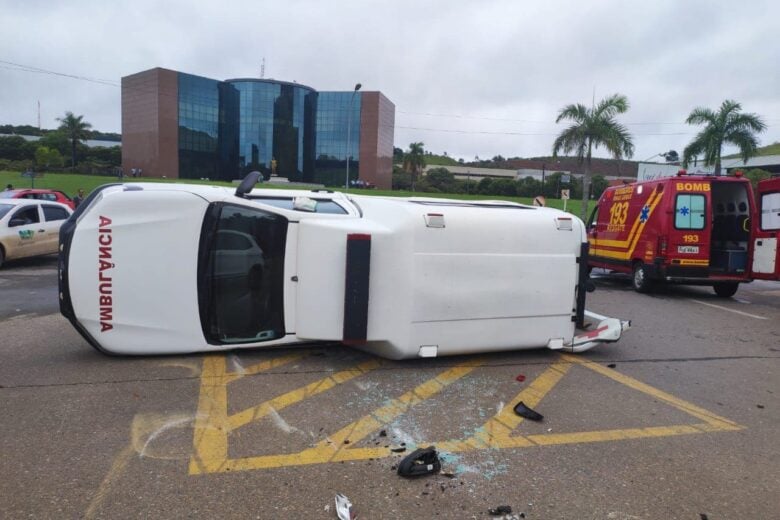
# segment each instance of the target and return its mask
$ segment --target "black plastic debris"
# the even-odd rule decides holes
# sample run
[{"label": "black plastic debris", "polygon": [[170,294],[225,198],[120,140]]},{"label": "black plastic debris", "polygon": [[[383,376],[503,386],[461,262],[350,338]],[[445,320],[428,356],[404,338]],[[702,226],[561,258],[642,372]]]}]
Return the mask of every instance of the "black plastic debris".
[{"label": "black plastic debris", "polygon": [[764,409],[765,407],[765,406],[761,404],[757,404],[756,407],[760,409]]},{"label": "black plastic debris", "polygon": [[406,447],[399,447],[397,448],[391,448],[391,451],[395,453],[401,453],[406,451]]},{"label": "black plastic debris", "polygon": [[543,420],[544,416],[527,406],[521,401],[514,407],[514,412],[518,415],[527,419],[534,421],[539,421]]},{"label": "black plastic debris", "polygon": [[611,363],[606,366],[609,368],[616,368],[616,364],[615,363]]},{"label": "black plastic debris", "polygon": [[708,515],[704,513],[700,513],[700,520],[708,520]]},{"label": "black plastic debris", "polygon": [[511,506],[505,505],[500,505],[495,508],[489,509],[488,512],[491,515],[496,516],[508,514],[512,514],[512,510]]},{"label": "black plastic debris", "polygon": [[387,431],[384,429],[380,431],[379,434],[380,437],[387,437]]},{"label": "black plastic debris", "polygon": [[428,475],[438,473],[441,469],[441,464],[436,451],[435,447],[431,446],[430,447],[418,449],[408,455],[399,463],[397,471],[398,475],[406,477],[412,477]]}]

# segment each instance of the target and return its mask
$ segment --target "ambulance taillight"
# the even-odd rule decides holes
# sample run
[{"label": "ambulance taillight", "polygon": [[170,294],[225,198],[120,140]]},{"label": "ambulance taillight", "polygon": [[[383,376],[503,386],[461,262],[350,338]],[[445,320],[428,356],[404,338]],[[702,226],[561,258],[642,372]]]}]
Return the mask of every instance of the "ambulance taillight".
[{"label": "ambulance taillight", "polygon": [[658,237],[658,252],[659,256],[666,256],[667,252],[667,248],[668,240],[667,236],[663,235],[662,235]]}]

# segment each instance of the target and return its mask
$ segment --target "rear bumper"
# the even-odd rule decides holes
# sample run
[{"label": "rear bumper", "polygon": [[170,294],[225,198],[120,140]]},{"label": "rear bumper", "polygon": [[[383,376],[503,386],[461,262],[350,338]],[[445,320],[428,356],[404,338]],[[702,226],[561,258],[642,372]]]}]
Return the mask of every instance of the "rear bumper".
[{"label": "rear bumper", "polygon": [[727,282],[745,283],[750,281],[746,274],[742,273],[734,273],[730,274],[714,271],[709,267],[705,266],[694,266],[666,265],[657,260],[650,267],[650,274],[653,279],[661,280],[672,283],[678,283],[690,285],[710,285]]},{"label": "rear bumper", "polygon": [[630,320],[622,320],[600,315],[586,310],[584,313],[587,320],[586,326],[582,328],[578,328],[578,334],[574,336],[571,343],[562,347],[564,351],[576,353],[583,352],[604,343],[610,343],[617,342],[621,337],[623,332],[627,331],[631,326]]}]

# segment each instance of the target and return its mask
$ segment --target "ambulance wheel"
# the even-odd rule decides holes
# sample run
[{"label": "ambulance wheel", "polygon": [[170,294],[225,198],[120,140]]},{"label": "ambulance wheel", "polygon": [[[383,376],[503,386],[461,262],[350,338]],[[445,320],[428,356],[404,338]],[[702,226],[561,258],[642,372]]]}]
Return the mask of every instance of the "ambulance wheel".
[{"label": "ambulance wheel", "polygon": [[720,283],[713,286],[714,291],[717,296],[724,298],[732,297],[736,293],[738,289],[739,284],[735,282],[729,282],[727,283]]},{"label": "ambulance wheel", "polygon": [[645,293],[650,292],[652,285],[652,280],[649,279],[647,267],[646,265],[640,262],[636,262],[633,267],[632,282],[632,286],[634,290],[640,293]]}]

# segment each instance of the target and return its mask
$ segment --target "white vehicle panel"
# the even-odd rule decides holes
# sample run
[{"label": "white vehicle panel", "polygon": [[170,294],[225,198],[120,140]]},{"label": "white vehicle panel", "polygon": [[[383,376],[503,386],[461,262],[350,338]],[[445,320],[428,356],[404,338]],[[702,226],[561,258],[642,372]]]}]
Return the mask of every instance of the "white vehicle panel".
[{"label": "white vehicle panel", "polygon": [[[71,247],[70,266],[79,265],[78,269],[68,270],[75,315],[87,331],[99,342],[109,340],[112,352],[123,353],[188,352],[201,349],[206,346],[199,320],[197,284],[198,239],[207,202],[191,193],[157,191],[139,196],[140,192],[119,190],[103,193],[100,210],[87,213],[80,222]],[[100,251],[101,244],[109,241],[110,250]]]},{"label": "white vehicle panel", "polygon": [[[578,260],[586,240],[583,222],[563,212],[496,201],[479,202],[356,196],[350,199],[341,194],[309,193],[312,199],[337,201],[348,214],[319,213],[279,208],[255,197],[300,196],[300,192],[255,189],[245,198],[235,197],[230,190],[218,187],[138,183],[132,187],[112,186],[101,191],[70,224],[66,283],[73,314],[64,314],[102,349],[117,353],[140,354],[173,353],[260,347],[315,341],[345,341],[369,352],[395,359],[541,347],[574,349],[576,294],[582,267]],[[219,323],[204,334],[199,303],[199,246],[207,210],[214,215],[214,236],[236,245],[231,247],[214,240],[206,257],[222,259],[213,270],[214,279],[241,278],[242,265],[263,266],[283,287],[275,314],[284,316],[283,329],[270,325],[267,336],[222,336]],[[208,209],[215,201],[264,210],[268,222],[286,222],[286,239],[269,248],[261,235],[256,242],[252,230],[234,226],[234,214],[223,216]],[[208,300],[215,319],[263,316],[232,297],[232,293],[221,293],[221,299]],[[356,271],[348,270],[349,237],[364,241],[358,260],[364,276],[357,289],[367,295],[351,301],[346,288]],[[629,324],[605,317],[604,341],[614,341]],[[347,327],[355,321],[344,316],[361,316],[364,336],[347,336]],[[600,335],[587,334],[576,347],[581,351],[600,342]],[[108,258],[104,247],[110,235]],[[242,238],[251,246],[239,247]]]}]

